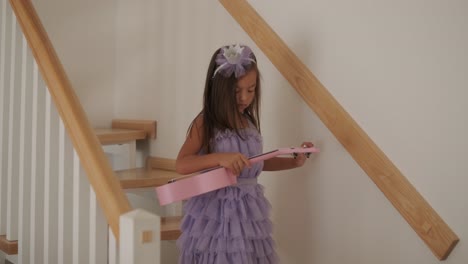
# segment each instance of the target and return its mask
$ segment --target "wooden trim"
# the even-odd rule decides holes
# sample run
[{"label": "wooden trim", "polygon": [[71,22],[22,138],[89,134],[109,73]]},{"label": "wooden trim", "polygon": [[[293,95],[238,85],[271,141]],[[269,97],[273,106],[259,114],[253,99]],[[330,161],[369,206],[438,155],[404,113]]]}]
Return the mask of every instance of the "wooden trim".
[{"label": "wooden trim", "polygon": [[161,220],[161,240],[177,240],[181,234],[180,226],[182,218],[182,216],[171,216],[169,217],[162,217]]},{"label": "wooden trim", "polygon": [[377,146],[342,107],[312,73],[298,58],[250,5],[246,0],[220,0],[221,3],[232,16],[250,36],[281,73],[297,91],[303,99],[341,143],[354,159],[374,182],[437,257],[441,260],[446,259],[459,240],[457,236],[418,192],[398,169]]},{"label": "wooden trim", "polygon": [[52,98],[63,121],[69,135],[78,154],[88,177],[90,183],[95,191],[97,199],[117,240],[119,239],[119,219],[120,215],[131,210],[131,207],[127,198],[123,191],[117,178],[114,174],[106,156],[105,155],[96,136],[74,91],[62,65],[34,8],[30,0],[9,0],[38,65],[42,75],[49,89]]},{"label": "wooden trim", "polygon": [[132,141],[141,140],[146,138],[147,132],[143,130],[118,129],[106,128],[96,128],[94,130],[101,144],[104,145],[119,144],[126,143]]},{"label": "wooden trim", "polygon": [[175,161],[176,160],[172,159],[157,157],[147,157],[146,162],[146,166],[148,170],[155,169],[160,169],[164,170],[175,171]]},{"label": "wooden trim", "polygon": [[170,180],[182,176],[172,171],[167,170],[155,169],[148,170],[145,168],[134,168],[136,169],[131,169],[116,171],[116,174],[120,181],[120,183],[123,189],[131,189],[142,188],[155,187],[167,184]]},{"label": "wooden trim", "polygon": [[17,255],[18,253],[18,240],[12,241],[6,239],[6,235],[1,235],[0,238],[0,251],[3,251],[5,254],[10,255]]},{"label": "wooden trim", "polygon": [[157,135],[157,123],[156,121],[148,120],[140,120],[120,119],[116,119],[112,121],[112,128],[128,129],[137,130],[142,130],[146,132],[147,137],[152,139],[156,139]]}]

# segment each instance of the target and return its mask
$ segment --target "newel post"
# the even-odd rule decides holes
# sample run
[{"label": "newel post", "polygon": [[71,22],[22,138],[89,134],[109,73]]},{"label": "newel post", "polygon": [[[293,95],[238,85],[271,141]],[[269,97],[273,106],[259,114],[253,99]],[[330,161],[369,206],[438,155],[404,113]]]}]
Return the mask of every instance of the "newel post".
[{"label": "newel post", "polygon": [[160,264],[160,250],[161,246],[160,237],[160,225],[161,221],[159,216],[148,212],[142,209],[136,209],[120,216],[120,263],[125,264],[131,264],[135,263],[142,264]]}]

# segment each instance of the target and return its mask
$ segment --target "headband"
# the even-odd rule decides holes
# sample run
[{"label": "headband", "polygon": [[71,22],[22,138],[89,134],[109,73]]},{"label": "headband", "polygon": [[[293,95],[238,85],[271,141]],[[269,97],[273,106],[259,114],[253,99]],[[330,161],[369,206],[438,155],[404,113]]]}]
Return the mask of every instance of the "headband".
[{"label": "headband", "polygon": [[225,77],[230,77],[234,73],[236,78],[243,76],[246,72],[246,67],[250,65],[252,62],[255,63],[255,60],[250,57],[253,57],[253,53],[249,47],[247,46],[237,44],[224,47],[220,50],[217,56],[215,61],[218,66],[213,74],[213,78],[218,72]]}]

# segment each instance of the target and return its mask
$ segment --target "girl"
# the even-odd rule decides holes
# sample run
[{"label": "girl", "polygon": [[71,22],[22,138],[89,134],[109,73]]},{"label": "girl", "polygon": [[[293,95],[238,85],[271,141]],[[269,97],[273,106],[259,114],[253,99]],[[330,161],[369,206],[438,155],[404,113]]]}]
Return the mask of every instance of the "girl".
[{"label": "girl", "polygon": [[[301,153],[295,158],[274,158],[251,165],[247,157],[262,154],[262,138],[260,133],[259,112],[261,92],[260,75],[257,65],[256,58],[249,47],[241,45],[233,45],[220,48],[213,54],[207,73],[202,111],[191,123],[186,140],[179,152],[176,163],[176,171],[181,174],[187,174],[218,166],[224,167],[239,177],[237,185],[224,188],[191,198],[184,205],[184,216],[181,227],[182,234],[177,243],[181,253],[179,263],[186,264],[201,263],[206,264],[217,263],[221,264],[278,263],[271,234],[272,224],[268,217],[270,206],[263,193],[263,187],[257,183],[257,178],[262,170],[283,170],[302,166],[307,158]],[[301,146],[312,147],[313,143],[305,142]]]}]

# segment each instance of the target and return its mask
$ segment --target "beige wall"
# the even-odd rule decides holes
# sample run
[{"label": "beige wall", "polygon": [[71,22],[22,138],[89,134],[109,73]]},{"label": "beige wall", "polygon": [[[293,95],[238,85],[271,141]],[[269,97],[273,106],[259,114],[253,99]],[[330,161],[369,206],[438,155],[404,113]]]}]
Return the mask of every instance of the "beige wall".
[{"label": "beige wall", "polygon": [[115,29],[116,5],[114,1],[106,0],[93,1],[89,0],[72,1],[68,0],[33,0],[37,11],[76,92],[81,101],[90,121],[94,126],[101,125],[109,125],[113,115],[115,60],[115,42],[116,38]]},{"label": "beige wall", "polygon": [[[264,173],[261,178],[273,207],[273,220],[275,224],[275,236],[283,263],[354,264],[370,263],[391,264],[397,263],[418,264],[439,263],[422,241],[315,115],[302,101],[216,0],[164,1],[140,1],[137,7],[123,1],[119,5],[118,28],[132,27],[132,33],[118,30],[115,114],[121,116],[153,118],[159,121],[158,140],[152,145],[152,154],[174,158],[183,141],[188,124],[200,109],[205,71],[212,52],[222,44],[236,42],[250,44],[257,54],[264,79],[264,92],[262,126],[266,149],[299,144],[303,139],[314,140],[324,151],[303,168],[293,171],[278,173]],[[467,187],[468,127],[466,99],[468,95],[467,84],[468,4],[461,1],[444,2],[436,1],[305,1],[258,0],[250,2],[400,169],[460,237],[462,241],[446,262],[459,264],[468,259],[468,249],[463,241],[468,239]]]},{"label": "beige wall", "polygon": [[[150,148],[153,155],[174,158],[183,141],[189,122],[200,109],[206,68],[212,52],[222,44],[238,42],[250,45],[257,54],[264,81],[262,127],[266,150],[299,144],[303,140],[312,140],[323,150],[304,167],[291,172],[265,173],[260,177],[272,206],[276,240],[282,263],[353,264],[424,264],[439,263],[422,241],[326,128],[216,0],[98,1],[48,1],[52,5],[40,11],[51,16],[43,17],[55,41],[87,110],[95,123],[108,122],[112,116],[158,120],[158,138]],[[467,115],[468,77],[468,1],[395,1],[253,0],[249,1],[328,89],[460,237],[461,241],[445,263],[460,264],[468,261],[468,227],[468,195],[466,191],[468,167],[468,120]],[[62,15],[53,20],[54,9],[61,10]],[[115,91],[113,101],[102,92]],[[83,37],[85,41],[74,40],[78,36]],[[70,32],[64,27],[75,28]]]}]

